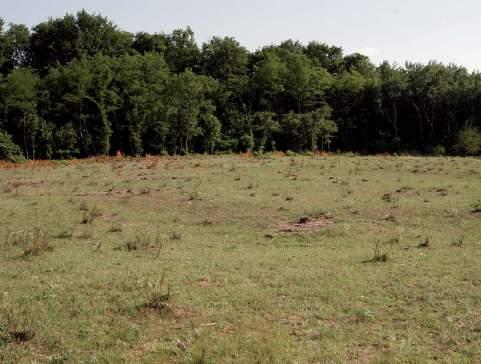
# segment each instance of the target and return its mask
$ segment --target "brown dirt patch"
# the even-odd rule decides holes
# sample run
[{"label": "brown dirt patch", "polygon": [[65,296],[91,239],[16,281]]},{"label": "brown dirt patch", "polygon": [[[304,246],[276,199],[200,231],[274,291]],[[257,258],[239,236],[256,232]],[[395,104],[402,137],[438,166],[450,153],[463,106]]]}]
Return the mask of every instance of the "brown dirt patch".
[{"label": "brown dirt patch", "polygon": [[194,285],[201,288],[209,288],[213,286],[216,286],[216,283],[212,281],[213,280],[209,277],[202,277],[195,282]]},{"label": "brown dirt patch", "polygon": [[123,197],[126,196],[131,195],[133,194],[131,190],[129,189],[118,189],[120,190],[104,191],[98,191],[79,193],[75,194],[76,197],[90,197],[109,196]]},{"label": "brown dirt patch", "polygon": [[142,308],[143,313],[150,313],[167,317],[178,320],[192,319],[200,314],[194,308],[184,305],[177,304],[171,303],[165,303],[160,307],[148,305],[144,305]]},{"label": "brown dirt patch", "polygon": [[331,226],[335,224],[335,220],[331,218],[327,217],[311,218],[305,217],[301,217],[298,221],[290,223],[286,223],[278,225],[278,231],[286,233],[309,232],[317,232],[327,227]]},{"label": "brown dirt patch", "polygon": [[481,209],[473,209],[475,210],[471,211],[471,215],[475,216],[476,217],[481,217]]},{"label": "brown dirt patch", "polygon": [[373,356],[372,352],[367,349],[361,349],[356,351],[352,351],[347,354],[347,361],[353,363],[367,363],[372,361],[373,357]]},{"label": "brown dirt patch", "polygon": [[11,334],[12,338],[18,343],[23,342],[27,342],[31,340],[35,337],[35,332],[31,330],[25,330],[23,331],[12,331]]}]

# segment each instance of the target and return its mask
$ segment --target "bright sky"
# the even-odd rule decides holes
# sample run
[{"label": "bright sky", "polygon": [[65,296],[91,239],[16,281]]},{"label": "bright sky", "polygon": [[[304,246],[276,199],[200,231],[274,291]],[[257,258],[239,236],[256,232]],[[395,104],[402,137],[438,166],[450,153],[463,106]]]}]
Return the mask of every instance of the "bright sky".
[{"label": "bright sky", "polygon": [[358,51],[367,55],[377,64],[384,59],[402,64],[407,60],[423,63],[433,59],[447,63],[453,62],[465,66],[471,70],[481,70],[481,39],[480,35],[481,13],[481,1],[476,0],[264,0],[100,0],[0,0],[1,16],[6,22],[22,23],[31,26],[45,20],[50,16],[56,17],[85,8],[88,12],[98,12],[112,20],[126,31],[169,32],[176,28],[190,25],[194,31],[198,42],[206,41],[214,35],[234,37],[250,50],[291,38],[305,42],[316,40],[343,47],[346,53]]}]

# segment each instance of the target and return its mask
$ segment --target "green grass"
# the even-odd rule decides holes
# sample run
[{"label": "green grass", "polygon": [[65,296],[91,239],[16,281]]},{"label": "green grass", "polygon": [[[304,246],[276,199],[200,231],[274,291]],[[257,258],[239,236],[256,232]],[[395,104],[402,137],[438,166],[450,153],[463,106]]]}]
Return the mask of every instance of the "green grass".
[{"label": "green grass", "polygon": [[[0,362],[12,363],[53,362],[109,363],[113,362],[232,363],[444,362],[477,363],[481,361],[481,214],[474,209],[481,197],[481,159],[442,158],[328,156],[320,157],[267,155],[257,159],[235,156],[118,160],[90,163],[59,163],[42,167],[0,170]],[[316,232],[281,233],[278,226],[307,217],[327,217],[337,221]],[[49,243],[34,243],[35,232]],[[31,247],[39,247],[34,255],[24,253]]]}]

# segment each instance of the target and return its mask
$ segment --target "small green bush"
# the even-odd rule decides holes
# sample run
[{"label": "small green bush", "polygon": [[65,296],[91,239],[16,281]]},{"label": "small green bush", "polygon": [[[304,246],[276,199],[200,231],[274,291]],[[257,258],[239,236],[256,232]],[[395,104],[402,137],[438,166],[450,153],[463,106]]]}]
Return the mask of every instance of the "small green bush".
[{"label": "small green bush", "polygon": [[456,151],[465,155],[477,155],[481,150],[481,132],[478,128],[472,127],[465,127],[459,132],[458,137],[457,143],[455,147]]},{"label": "small green bush", "polygon": [[17,144],[14,143],[10,135],[4,131],[0,130],[0,160],[6,160],[15,163],[19,163],[25,160],[20,148]]},{"label": "small green bush", "polygon": [[474,201],[471,205],[471,212],[474,213],[480,213],[481,211],[481,200],[476,200],[478,201]]},{"label": "small green bush", "polygon": [[387,253],[382,251],[381,248],[381,246],[379,242],[377,242],[374,249],[374,254],[372,260],[371,258],[371,262],[376,263],[386,262],[389,261],[389,257]]},{"label": "small green bush", "polygon": [[436,156],[442,156],[446,154],[446,148],[442,145],[436,145],[431,148],[430,154]]}]

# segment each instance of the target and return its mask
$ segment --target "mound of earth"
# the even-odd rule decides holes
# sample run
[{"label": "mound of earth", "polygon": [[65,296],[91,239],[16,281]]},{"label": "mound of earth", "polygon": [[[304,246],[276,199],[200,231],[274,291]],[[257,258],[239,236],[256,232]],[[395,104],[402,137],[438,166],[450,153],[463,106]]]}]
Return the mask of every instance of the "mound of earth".
[{"label": "mound of earth", "polygon": [[298,232],[318,232],[324,228],[335,224],[335,220],[331,218],[326,217],[312,218],[306,217],[302,217],[297,221],[292,223],[288,223],[282,224],[278,226],[279,231],[287,233]]}]

